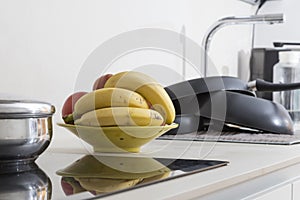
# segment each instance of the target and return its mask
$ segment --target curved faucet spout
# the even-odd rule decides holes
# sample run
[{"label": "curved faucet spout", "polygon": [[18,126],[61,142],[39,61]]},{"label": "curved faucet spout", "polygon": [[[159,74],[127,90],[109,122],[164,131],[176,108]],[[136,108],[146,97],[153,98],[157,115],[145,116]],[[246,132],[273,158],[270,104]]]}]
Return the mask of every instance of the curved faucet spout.
[{"label": "curved faucet spout", "polygon": [[216,22],[211,26],[210,26],[208,30],[204,36],[202,42],[202,49],[203,47],[202,55],[201,60],[202,58],[202,64],[203,74],[205,78],[207,75],[207,69],[208,53],[211,41],[213,36],[217,31],[223,27],[230,25],[245,24],[254,24],[263,23],[268,24],[283,23],[284,21],[284,15],[282,14],[267,14],[265,15],[258,15],[246,16],[234,17],[236,16],[222,18]]}]

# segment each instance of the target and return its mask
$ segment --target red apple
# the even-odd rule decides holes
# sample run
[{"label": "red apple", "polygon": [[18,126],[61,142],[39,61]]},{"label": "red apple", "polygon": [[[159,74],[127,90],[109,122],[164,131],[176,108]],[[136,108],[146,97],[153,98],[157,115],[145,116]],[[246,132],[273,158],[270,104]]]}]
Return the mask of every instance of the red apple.
[{"label": "red apple", "polygon": [[86,191],[80,184],[78,181],[77,181],[72,177],[62,177],[61,182],[61,186],[64,192],[67,196]]},{"label": "red apple", "polygon": [[72,185],[68,183],[68,182],[63,179],[61,179],[61,185],[64,192],[67,196],[70,195],[74,194]]},{"label": "red apple", "polygon": [[114,75],[112,74],[108,74],[104,75],[100,77],[94,82],[93,86],[93,90],[95,90],[99,89],[104,88],[104,86],[107,80],[112,76]]},{"label": "red apple", "polygon": [[83,95],[87,94],[87,92],[78,92],[71,94],[65,101],[62,108],[62,116],[63,118],[73,113],[73,109],[75,104]]}]

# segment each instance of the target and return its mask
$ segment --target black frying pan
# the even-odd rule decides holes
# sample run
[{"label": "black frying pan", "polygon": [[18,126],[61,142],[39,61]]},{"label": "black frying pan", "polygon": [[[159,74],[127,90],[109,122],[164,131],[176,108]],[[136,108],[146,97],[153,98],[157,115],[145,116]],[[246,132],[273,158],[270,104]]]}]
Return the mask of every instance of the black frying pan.
[{"label": "black frying pan", "polygon": [[221,90],[234,91],[245,94],[253,96],[255,96],[255,92],[254,94],[251,90],[249,90],[248,84],[238,78],[226,76],[215,76],[213,77],[199,78],[181,82],[175,84],[167,87],[165,88],[172,100],[175,99],[183,98],[205,93],[219,91]]},{"label": "black frying pan", "polygon": [[289,90],[300,89],[300,83],[281,84],[277,84],[269,82],[259,79],[249,82],[245,82],[235,77],[225,76],[211,76],[213,77],[199,78],[185,81],[169,86],[165,88],[169,94],[172,99],[176,99],[203,93],[212,92],[223,90],[236,92],[253,96],[256,94],[252,91],[280,91]]},{"label": "black frying pan", "polygon": [[[273,133],[286,134],[293,134],[293,123],[291,119],[289,114],[283,106],[268,100],[263,99],[250,96],[228,91],[217,91],[217,92],[202,94],[200,98],[198,98],[200,107],[200,112],[201,116],[212,119],[216,120],[220,120],[224,119],[221,112],[218,112],[218,107],[225,105],[227,109],[225,117],[225,122],[241,126],[255,129]],[[214,106],[218,106],[215,112],[211,112],[211,108],[212,106],[211,102],[214,102]],[[226,102],[223,102],[222,97],[226,96]]]},{"label": "black frying pan", "polygon": [[[199,116],[207,119],[224,121],[224,122],[268,132],[283,134],[293,134],[293,123],[286,109],[281,105],[265,99],[256,98],[252,90],[254,88],[261,91],[278,91],[296,89],[300,88],[300,83],[288,84],[274,84],[262,80],[258,80],[248,83],[234,77],[205,77],[182,82],[169,86],[165,88],[172,100],[176,110],[177,116],[175,122],[179,117],[181,121],[188,121],[193,119],[193,116]],[[184,123],[179,123],[179,129],[177,129],[177,133],[181,133],[192,132]],[[200,124],[204,120],[200,120],[199,127],[204,127]],[[211,111],[212,105],[215,107],[213,112]],[[224,106],[226,106],[226,112],[224,112]]]}]

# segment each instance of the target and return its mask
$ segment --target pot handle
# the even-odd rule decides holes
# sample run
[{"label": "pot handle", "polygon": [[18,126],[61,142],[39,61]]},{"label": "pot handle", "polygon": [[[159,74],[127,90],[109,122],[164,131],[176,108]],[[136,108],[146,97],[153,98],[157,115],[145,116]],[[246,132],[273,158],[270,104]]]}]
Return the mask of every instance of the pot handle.
[{"label": "pot handle", "polygon": [[283,91],[300,89],[300,84],[299,82],[293,83],[275,83],[269,82],[261,79],[257,79],[253,81],[252,81],[247,84],[249,89],[253,91],[272,91],[270,92],[277,91]]}]

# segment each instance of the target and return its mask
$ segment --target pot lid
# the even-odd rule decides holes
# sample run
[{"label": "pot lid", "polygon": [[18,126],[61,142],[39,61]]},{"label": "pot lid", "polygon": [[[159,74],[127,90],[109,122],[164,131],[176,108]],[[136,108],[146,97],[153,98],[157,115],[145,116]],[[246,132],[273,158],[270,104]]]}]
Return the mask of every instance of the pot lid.
[{"label": "pot lid", "polygon": [[51,116],[53,115],[55,111],[55,107],[52,105],[48,103],[39,101],[27,100],[8,100],[0,99],[0,119],[22,118],[31,118],[44,117]]}]

